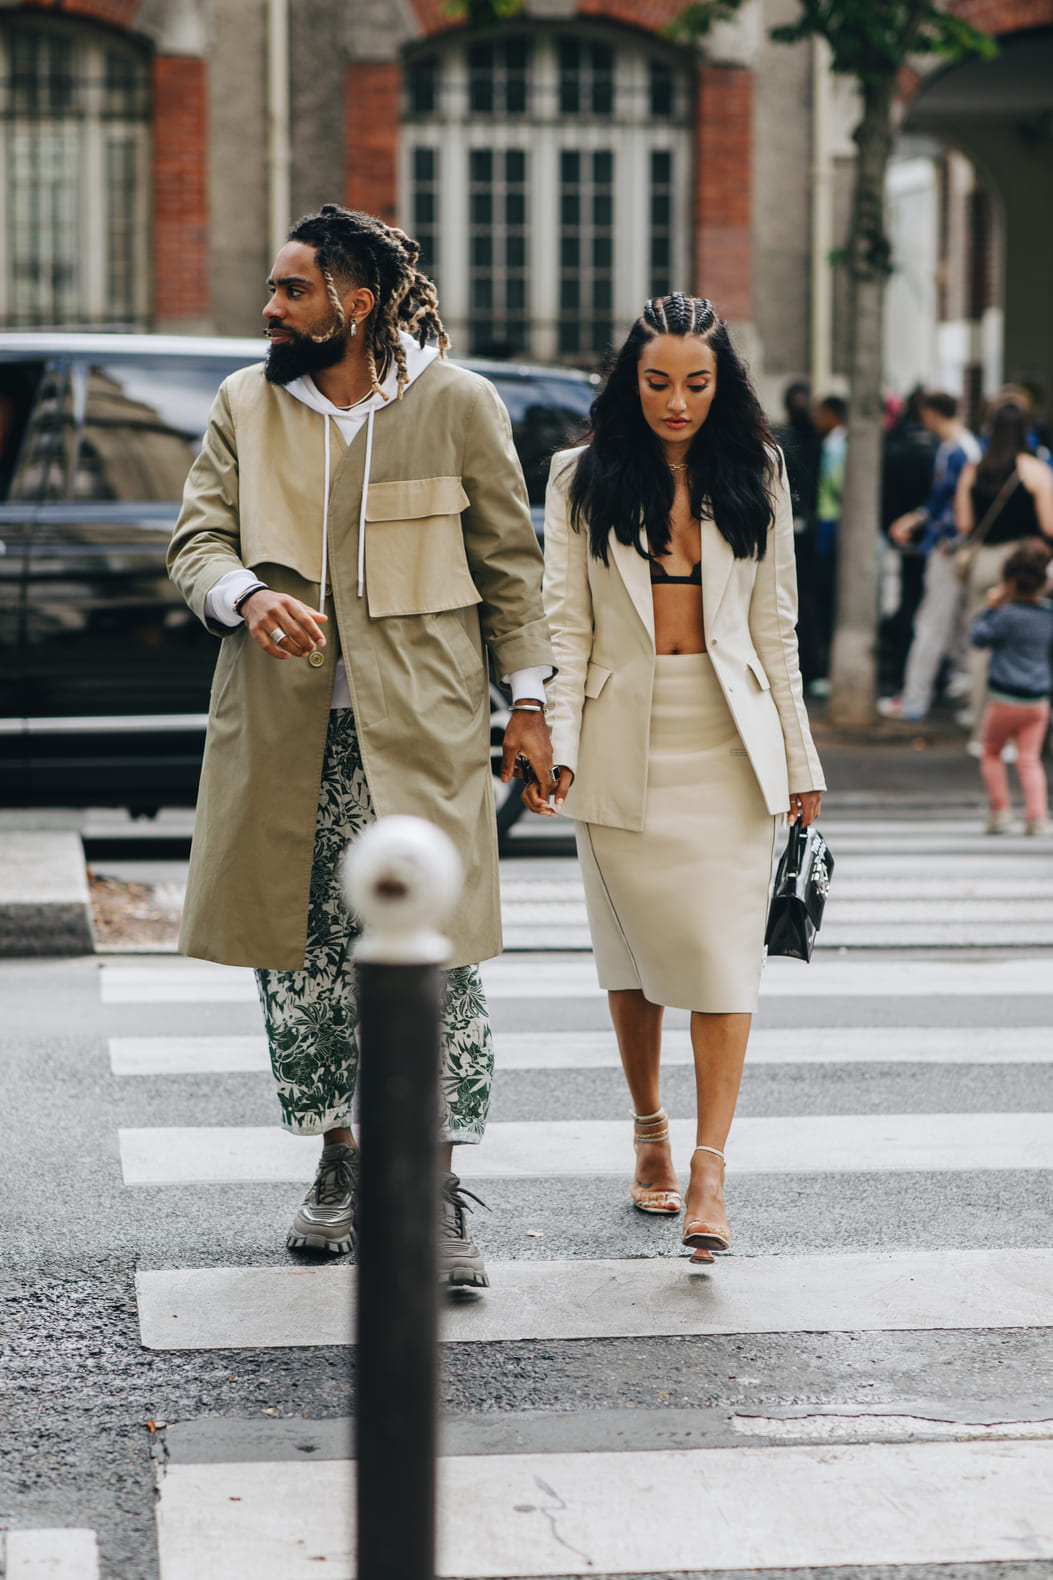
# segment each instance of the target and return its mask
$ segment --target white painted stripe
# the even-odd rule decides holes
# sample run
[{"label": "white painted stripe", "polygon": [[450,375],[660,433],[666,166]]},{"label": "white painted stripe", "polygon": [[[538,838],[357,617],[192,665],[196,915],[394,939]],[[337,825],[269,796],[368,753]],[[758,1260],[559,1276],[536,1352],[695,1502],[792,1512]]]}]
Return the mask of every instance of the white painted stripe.
[{"label": "white painted stripe", "polygon": [[96,1534],[94,1530],[78,1528],[51,1528],[34,1530],[13,1530],[8,1532],[6,1540],[6,1580],[98,1580],[99,1564]]},{"label": "white painted stripe", "polygon": [[[695,1268],[678,1252],[676,1224],[668,1229],[669,1257],[615,1261],[518,1261],[489,1264],[491,1287],[482,1301],[446,1304],[441,1315],[442,1340],[456,1343],[740,1333],[1032,1328],[1048,1326],[1053,1294],[1053,1249],[910,1252],[771,1257],[723,1257],[712,1270]],[[355,1268],[339,1265],[304,1271],[286,1267],[181,1269],[137,1272],[136,1283],[143,1346],[160,1350],[296,1347],[351,1342],[355,1291]]]},{"label": "white painted stripe", "polygon": [[264,1036],[231,1036],[225,1037],[193,1036],[189,1037],[117,1037],[109,1039],[110,1062],[113,1075],[141,1075],[227,1073],[269,1071],[270,1063],[266,1040]]},{"label": "white painted stripe", "polygon": [[[944,1063],[982,1064],[1053,1063],[1053,1032],[1048,1026],[868,1027],[753,1029],[746,1063],[751,1067],[773,1064]],[[613,1030],[589,1032],[494,1033],[497,1069],[590,1068],[621,1066]],[[666,1030],[663,1035],[662,1058],[663,1065],[691,1064],[692,1057],[688,1030]]]},{"label": "white painted stripe", "polygon": [[[1053,963],[1047,957],[994,960],[872,960],[820,959],[809,965],[779,958],[767,961],[760,987],[763,997],[857,997],[1050,995],[1053,991]],[[103,1003],[167,1003],[258,1002],[253,975],[248,969],[191,964],[175,958],[161,966],[105,965],[99,973]],[[600,992],[592,959],[562,959],[540,954],[498,959],[481,965],[486,996],[495,1000],[521,997],[540,1000],[597,996]]]},{"label": "white painted stripe", "polygon": [[[736,1119],[728,1149],[729,1173],[793,1173],[1053,1169],[1053,1113],[850,1115]],[[313,1178],[319,1152],[319,1137],[296,1137],[273,1127],[210,1127],[122,1129],[118,1133],[124,1181],[129,1185],[246,1182],[307,1182]],[[458,1151],[458,1171],[468,1178],[624,1174],[632,1162],[629,1121],[553,1121],[491,1123],[481,1144]],[[695,1121],[683,1119],[669,1122],[673,1147],[685,1159],[695,1142]]]},{"label": "white painted stripe", "polygon": [[[982,903],[989,901],[1044,903],[1049,907],[1052,873],[1036,872],[1034,863],[1021,863],[1022,873],[1006,875],[999,863],[997,873],[975,876],[962,873],[957,864],[933,863],[933,875],[919,874],[917,861],[911,863],[912,870],[890,877],[888,858],[881,857],[872,863],[853,860],[849,874],[837,871],[836,886],[832,889],[827,912],[844,908],[846,902],[895,902],[899,904],[936,901]],[[585,895],[581,879],[577,876],[560,879],[524,879],[500,884],[504,916],[527,920],[525,913],[536,910],[555,915],[577,908],[584,913]]]},{"label": "white painted stripe", "polygon": [[[1049,1505],[1053,1444],[1025,1442],[888,1444],[442,1458],[439,1463],[438,1574],[458,1580],[695,1570],[981,1563],[1053,1557],[1053,1529],[1038,1513]],[[316,1580],[323,1559],[328,1580],[352,1580],[353,1485],[346,1463],[170,1464],[165,1471],[157,1513],[161,1580]]]}]

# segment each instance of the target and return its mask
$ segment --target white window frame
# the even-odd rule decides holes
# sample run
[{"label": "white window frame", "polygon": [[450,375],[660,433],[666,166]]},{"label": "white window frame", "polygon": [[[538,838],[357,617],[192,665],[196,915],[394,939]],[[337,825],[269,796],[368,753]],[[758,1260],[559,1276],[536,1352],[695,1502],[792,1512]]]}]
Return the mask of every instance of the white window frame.
[{"label": "white window frame", "polygon": [[[20,328],[119,325],[129,328],[148,328],[150,313],[149,201],[152,182],[149,115],[121,117],[107,115],[104,102],[107,51],[126,50],[133,56],[135,47],[104,32],[52,20],[46,12],[0,12],[0,325]],[[16,309],[11,272],[10,171],[16,137],[66,129],[76,143],[75,197],[71,213],[78,269],[72,295],[76,306],[59,326],[53,317],[13,318]],[[14,30],[61,33],[73,46],[78,108],[59,117],[21,116],[10,100],[10,34]],[[131,311],[117,309],[111,298],[109,275],[110,245],[107,223],[111,197],[107,175],[108,149],[112,144],[131,144],[133,149],[133,209],[130,226],[133,254]],[[150,90],[145,57],[139,57],[144,97]]]},{"label": "white window frame", "polygon": [[[471,115],[468,106],[467,48],[473,40],[461,35],[429,44],[426,51],[438,61],[435,110],[431,116],[414,116],[408,102],[401,135],[399,211],[404,225],[411,226],[413,191],[412,158],[416,145],[436,150],[439,189],[438,254],[442,317],[457,349],[466,354],[470,339],[468,228],[468,149],[486,147],[498,154],[511,147],[528,151],[530,342],[524,353],[540,363],[559,361],[559,157],[561,150],[610,150],[614,157],[614,296],[612,312],[615,340],[626,331],[650,293],[650,153],[659,149],[673,154],[672,288],[691,291],[693,226],[693,72],[660,43],[605,27],[570,23],[522,29],[531,39],[529,110],[521,117]],[[574,117],[560,114],[558,39],[567,36],[611,45],[615,53],[614,107],[610,118],[594,116],[589,109]],[[672,68],[676,85],[674,115],[655,121],[650,114],[650,59],[656,55]]]}]

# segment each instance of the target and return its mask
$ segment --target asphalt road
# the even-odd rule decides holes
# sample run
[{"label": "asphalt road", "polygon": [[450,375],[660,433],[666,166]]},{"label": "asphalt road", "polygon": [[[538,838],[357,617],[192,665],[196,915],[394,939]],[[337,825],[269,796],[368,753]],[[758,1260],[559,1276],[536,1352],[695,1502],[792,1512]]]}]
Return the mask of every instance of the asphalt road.
[{"label": "asphalt road", "polygon": [[[1035,1259],[1053,1250],[1048,1129],[994,1166],[985,1146],[1053,1112],[1052,949],[861,949],[809,967],[808,989],[766,993],[740,1107],[740,1151],[770,1133],[787,1149],[787,1160],[735,1170],[728,1196],[735,1252],[708,1277],[712,1298],[730,1301],[724,1331],[658,1331],[653,1306],[641,1307],[636,1327],[625,1330],[625,1283],[644,1265],[678,1282],[687,1277],[672,1226],[632,1212],[629,1107],[606,1035],[604,998],[588,987],[555,995],[545,989],[584,956],[522,952],[490,997],[499,1057],[490,1128],[495,1173],[471,1179],[490,1209],[472,1223],[495,1274],[490,1307],[514,1335],[516,1303],[506,1291],[560,1264],[550,1334],[443,1343],[442,1396],[449,1475],[464,1475],[458,1539],[484,1566],[451,1574],[737,1576],[759,1569],[771,1580],[1048,1580],[1053,1571],[1049,1505],[1006,1510],[1004,1531],[977,1518],[974,1554],[934,1495],[931,1530],[912,1547],[911,1479],[922,1485],[929,1453],[938,1486],[962,1485],[996,1519],[1000,1495],[989,1463],[938,1456],[1002,1453],[1019,1487],[1047,1474],[1053,1432],[1053,1346]],[[261,1495],[252,1468],[266,1472],[257,1521],[283,1511],[291,1523],[314,1506],[287,1476],[328,1471],[350,1485],[348,1418],[355,1413],[354,1356],[340,1343],[152,1349],[143,1346],[135,1277],[166,1271],[310,1270],[284,1250],[284,1231],[303,1186],[275,1177],[240,1183],[203,1173],[184,1183],[126,1184],[122,1134],[149,1130],[159,1159],[195,1131],[274,1126],[270,1078],[262,1069],[214,1068],[194,1075],[165,1065],[164,1043],[260,1037],[259,1008],[242,992],[182,986],[185,964],[171,957],[0,963],[0,1081],[6,1099],[0,1152],[0,1531],[80,1527],[98,1535],[102,1580],[155,1580],[159,1489],[167,1554],[162,1580],[347,1574],[334,1547],[270,1568],[236,1530],[223,1534],[232,1509]],[[561,1535],[541,1498],[544,1531],[525,1502],[517,1568],[485,1566],[485,1554],[502,1550],[483,1507],[506,1496],[484,1473],[551,1465],[544,1487],[568,1503],[592,1466],[612,1477],[607,1522],[628,1554],[657,1549],[663,1562],[651,1569],[582,1566],[593,1559],[584,1537]],[[861,1499],[900,1508],[897,1541],[865,1540],[851,1561],[802,1561],[814,1550],[836,1559],[851,1519],[832,1517],[821,1496],[796,1518],[765,1521],[764,1497],[793,1457],[835,1479],[847,1465]],[[599,1148],[608,1123],[624,1126],[622,1173],[519,1169],[500,1150],[522,1132],[539,1142],[577,1131]],[[875,1270],[902,1266],[888,1310],[923,1310],[905,1286],[930,1282],[927,1319],[825,1316]],[[743,1278],[789,1278],[809,1316],[787,1331],[752,1331]],[[994,871],[992,841],[957,855],[965,826],[951,840],[937,819],[917,837],[927,872]],[[685,1465],[715,1467],[698,1488],[699,1507],[641,1533],[655,1486]],[[793,1150],[806,1126],[827,1118],[859,1129],[859,1167],[831,1167],[820,1150]],[[156,1039],[153,1074],[115,1074],[113,1039]],[[663,1081],[673,1120],[695,1111],[683,1049]],[[218,1499],[197,1549],[178,1523],[203,1486]],[[610,1296],[571,1307],[576,1277],[600,1264],[611,1268]],[[1053,876],[1053,854],[1017,840],[1000,859],[1029,852],[1037,875]],[[1003,1326],[997,1278],[1016,1280],[1021,1309]],[[924,1117],[922,1151],[890,1159],[918,1116]],[[735,1526],[718,1513],[722,1474],[730,1507],[751,1534],[736,1550]],[[904,993],[888,990],[898,970],[934,972]],[[1030,969],[1027,990],[1007,995],[999,971]],[[571,858],[549,858],[537,871],[573,874]],[[797,1056],[811,1036],[827,1038],[823,1057]],[[671,1045],[681,1046],[686,1016],[669,1015]],[[954,1277],[965,1291],[955,1313],[944,1298]],[[554,1569],[549,1524],[568,1562]],[[940,969],[962,967],[960,992]]]}]

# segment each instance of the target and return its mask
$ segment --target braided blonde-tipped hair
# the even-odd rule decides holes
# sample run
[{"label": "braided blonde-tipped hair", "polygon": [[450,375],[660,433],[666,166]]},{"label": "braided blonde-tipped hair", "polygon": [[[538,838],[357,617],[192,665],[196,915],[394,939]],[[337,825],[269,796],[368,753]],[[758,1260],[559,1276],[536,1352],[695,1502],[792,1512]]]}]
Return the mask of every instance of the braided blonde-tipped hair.
[{"label": "braided blonde-tipped hair", "polygon": [[441,320],[435,284],[417,268],[421,248],[413,238],[373,216],[327,203],[316,213],[304,217],[292,227],[287,238],[313,247],[335,317],[334,325],[316,340],[323,342],[341,331],[345,321],[338,284],[369,288],[377,302],[367,324],[365,349],[372,390],[385,398],[380,382],[393,362],[397,371],[397,399],[401,399],[409,381],[400,329],[414,337],[422,347],[433,337],[443,357],[451,344]]}]

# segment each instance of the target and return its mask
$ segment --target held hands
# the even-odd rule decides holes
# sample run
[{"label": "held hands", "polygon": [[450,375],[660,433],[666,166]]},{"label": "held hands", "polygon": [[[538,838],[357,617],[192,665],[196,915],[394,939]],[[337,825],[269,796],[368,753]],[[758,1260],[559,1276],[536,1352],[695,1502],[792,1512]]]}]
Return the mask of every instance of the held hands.
[{"label": "held hands", "polygon": [[821,802],[821,791],[810,791],[790,795],[790,805],[786,817],[787,822],[794,822],[800,816],[803,829],[808,827],[818,818]]},{"label": "held hands", "polygon": [[289,595],[276,593],[266,588],[260,588],[241,603],[240,611],[250,635],[269,656],[277,659],[302,658],[327,644],[318,622],[325,623],[328,617]]},{"label": "held hands", "polygon": [[[548,804],[548,797],[558,788],[554,777],[551,741],[543,712],[519,712],[512,710],[504,735],[501,774],[502,782],[507,783],[514,777],[527,777],[523,799],[526,807],[540,815],[555,816],[555,811]],[[515,759],[524,759],[533,777],[529,778]]]}]

